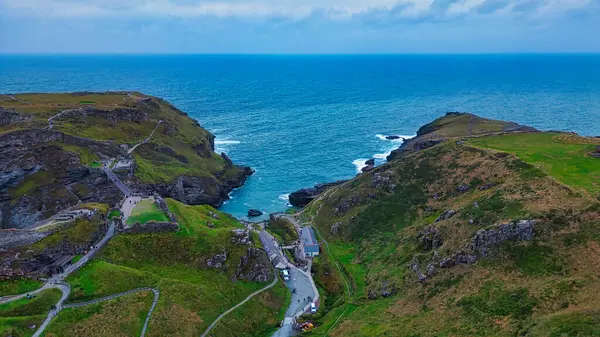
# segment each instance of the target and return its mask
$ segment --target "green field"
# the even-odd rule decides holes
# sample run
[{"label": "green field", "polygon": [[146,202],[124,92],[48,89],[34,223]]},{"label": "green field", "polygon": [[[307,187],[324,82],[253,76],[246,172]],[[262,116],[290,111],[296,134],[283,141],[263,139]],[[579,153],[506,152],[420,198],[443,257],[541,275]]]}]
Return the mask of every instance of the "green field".
[{"label": "green field", "polygon": [[[198,336],[217,316],[243,299],[249,294],[268,284],[240,280],[233,283],[232,278],[242,257],[246,255],[248,246],[235,244],[232,239],[232,230],[244,227],[232,217],[209,206],[188,206],[172,199],[167,199],[170,210],[175,213],[181,228],[179,232],[154,234],[129,234],[116,236],[102,250],[95,259],[67,279],[72,288],[71,302],[85,301],[140,287],[158,287],[161,292],[160,298],[149,327],[148,336]],[[229,317],[220,322],[213,336],[231,336],[230,332],[242,327],[247,336],[259,336],[277,326],[283,305],[286,300],[287,292],[283,285],[278,285],[262,295],[254,298]],[[227,252],[226,266],[222,268],[208,268],[206,259],[223,250]],[[92,317],[85,319],[81,329],[87,326],[88,331],[95,331],[96,320]],[[215,228],[209,228],[207,222],[212,222]],[[123,318],[116,318],[120,325]]]},{"label": "green field", "polygon": [[12,280],[5,280],[0,283],[0,296],[14,295],[21,294],[40,288],[42,286],[42,282],[37,280],[25,279],[14,279]]},{"label": "green field", "polygon": [[532,164],[559,181],[574,188],[587,191],[595,195],[600,195],[600,159],[591,157],[589,153],[595,150],[598,145],[593,143],[593,139],[585,139],[581,137],[574,137],[570,134],[552,133],[527,133],[520,134],[484,137],[469,141],[470,144],[480,147],[513,153],[525,162]]},{"label": "green field", "polygon": [[112,218],[121,216],[121,214],[122,214],[120,210],[115,210],[117,209],[113,210],[108,214],[108,219],[112,219]]},{"label": "green field", "polygon": [[0,336],[12,336],[16,337],[25,336],[30,336],[36,331],[28,327],[33,325],[38,326],[44,319],[50,307],[58,302],[62,294],[61,290],[55,289],[48,289],[38,294],[32,299],[25,298],[3,304],[0,304]]},{"label": "green field", "polygon": [[156,204],[153,200],[147,199],[139,202],[132,211],[131,216],[126,220],[127,225],[132,225],[139,221],[142,224],[152,220],[155,221],[170,221],[166,215]]},{"label": "green field", "polygon": [[116,336],[139,336],[149,309],[152,303],[153,296],[152,292],[147,291],[132,294],[112,300],[78,308],[69,308],[62,311],[53,321],[45,332],[45,337],[75,337],[82,336],[93,337]]}]

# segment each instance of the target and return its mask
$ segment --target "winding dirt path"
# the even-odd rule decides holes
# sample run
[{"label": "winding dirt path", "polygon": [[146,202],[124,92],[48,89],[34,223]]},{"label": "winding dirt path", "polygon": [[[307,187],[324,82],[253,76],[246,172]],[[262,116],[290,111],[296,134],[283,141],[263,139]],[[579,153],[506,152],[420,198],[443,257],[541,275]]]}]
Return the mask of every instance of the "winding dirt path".
[{"label": "winding dirt path", "polygon": [[221,319],[228,314],[233,311],[247,302],[253,297],[268,289],[272,287],[276,284],[278,280],[278,276],[276,271],[274,271],[274,279],[271,284],[270,284],[263,288],[251,294],[245,299],[241,302],[229,309],[218,317],[215,320],[203,333],[200,337],[206,337],[208,334]]}]

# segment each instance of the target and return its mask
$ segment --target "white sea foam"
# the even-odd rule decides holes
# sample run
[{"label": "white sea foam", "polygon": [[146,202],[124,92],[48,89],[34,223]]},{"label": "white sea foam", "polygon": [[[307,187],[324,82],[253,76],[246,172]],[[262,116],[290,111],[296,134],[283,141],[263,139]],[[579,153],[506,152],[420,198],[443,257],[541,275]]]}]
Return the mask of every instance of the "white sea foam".
[{"label": "white sea foam", "polygon": [[288,201],[289,201],[289,195],[291,194],[282,194],[277,197],[281,200]]},{"label": "white sea foam", "polygon": [[[375,160],[377,166],[385,162],[386,158],[390,155],[392,151],[398,148],[400,144],[401,144],[406,140],[415,137],[415,135],[410,136],[406,135],[397,135],[401,138],[395,139],[387,139],[385,135],[379,134],[375,135],[378,139],[389,142],[394,144],[386,151],[382,153],[377,153],[372,156]],[[362,173],[362,168],[366,167],[366,162],[368,159],[360,158],[351,162],[357,167],[357,173]]]},{"label": "white sea foam", "polygon": [[369,159],[360,158],[355,160],[352,163],[356,166],[357,170],[357,173],[361,173],[362,172],[362,168],[366,167],[366,161]]}]

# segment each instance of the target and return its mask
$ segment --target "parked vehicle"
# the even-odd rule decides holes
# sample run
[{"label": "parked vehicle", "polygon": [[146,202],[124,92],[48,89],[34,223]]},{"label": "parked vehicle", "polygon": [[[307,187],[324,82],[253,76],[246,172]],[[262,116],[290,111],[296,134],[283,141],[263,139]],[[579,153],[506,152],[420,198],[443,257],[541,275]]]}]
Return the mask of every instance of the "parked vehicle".
[{"label": "parked vehicle", "polygon": [[313,313],[313,314],[317,312],[317,308],[315,304],[316,303],[311,303],[310,308],[311,313]]},{"label": "parked vehicle", "polygon": [[289,279],[289,273],[287,269],[284,269],[282,272],[283,277],[284,281],[289,281],[290,277]]}]

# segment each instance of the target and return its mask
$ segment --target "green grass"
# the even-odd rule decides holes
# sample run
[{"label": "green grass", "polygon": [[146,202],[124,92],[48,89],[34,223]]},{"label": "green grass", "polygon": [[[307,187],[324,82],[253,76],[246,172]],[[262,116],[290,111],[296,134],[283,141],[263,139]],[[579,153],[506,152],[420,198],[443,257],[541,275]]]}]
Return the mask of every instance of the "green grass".
[{"label": "green grass", "polygon": [[560,337],[569,337],[573,336],[582,337],[596,337],[600,336],[600,314],[596,311],[586,311],[582,312],[575,312],[553,315],[541,319],[539,323],[535,324],[531,329],[522,335],[526,336],[537,336]]},{"label": "green grass", "polygon": [[15,279],[11,280],[5,280],[0,283],[0,296],[15,295],[22,294],[40,288],[43,284],[41,281],[29,279]]},{"label": "green grass", "polygon": [[26,176],[23,182],[15,188],[9,189],[9,193],[11,197],[15,200],[23,196],[27,195],[32,194],[42,187],[53,183],[52,177],[45,171],[39,171],[35,173]]},{"label": "green grass", "polygon": [[115,217],[120,217],[122,215],[121,211],[117,209],[112,209],[108,215],[108,219],[111,219]]},{"label": "green grass", "polygon": [[[232,282],[232,278],[241,259],[246,253],[248,246],[233,244],[231,229],[244,228],[234,218],[209,206],[189,206],[168,198],[169,209],[177,216],[181,228],[180,232],[153,234],[127,234],[114,237],[92,261],[69,277],[67,281],[71,284],[73,292],[69,301],[84,301],[139,287],[158,287],[161,291],[161,297],[150,324],[148,336],[198,336],[220,314],[266,284],[242,281]],[[280,288],[269,292],[251,301],[247,307],[240,308],[241,312],[250,310],[254,315],[235,315],[219,324],[224,331],[234,331],[236,326],[244,326],[243,332],[250,336],[255,336],[274,327],[279,322],[280,306],[285,300],[285,288]],[[227,252],[226,268],[216,269],[207,267],[206,259],[217,253],[221,253],[224,248]],[[206,221],[214,222],[216,229],[207,228]],[[219,219],[209,216],[210,212],[214,213]]]},{"label": "green grass", "polygon": [[24,298],[14,301],[2,304],[0,304],[0,317],[8,317],[31,316],[46,314],[51,306],[56,304],[60,300],[62,293],[59,289],[48,289],[36,295],[31,299]]},{"label": "green grass", "polygon": [[93,168],[100,168],[103,166],[98,162],[99,158],[98,156],[88,148],[65,144],[63,143],[53,143],[66,151],[74,153],[78,155],[81,164],[84,165],[89,166]]},{"label": "green grass", "polygon": [[151,292],[147,291],[124,296],[116,299],[78,308],[68,308],[61,311],[48,327],[45,333],[45,337],[75,337],[84,336],[93,337],[116,336],[139,336],[149,309],[152,303],[153,295]]},{"label": "green grass", "polygon": [[278,218],[269,221],[267,228],[272,234],[277,235],[281,239],[284,244],[290,244],[298,240],[298,234],[293,224],[287,220],[283,218]]},{"label": "green grass", "polygon": [[60,245],[62,242],[67,241],[73,245],[83,245],[85,246],[92,242],[93,238],[99,232],[99,227],[104,220],[102,214],[97,214],[90,219],[84,218],[78,218],[71,224],[68,227],[53,233],[41,240],[30,246],[29,251],[34,252],[41,252],[47,249],[52,249]]},{"label": "green grass", "polygon": [[153,200],[146,199],[139,202],[134,208],[131,213],[130,217],[128,217],[126,221],[127,225],[132,225],[139,221],[142,224],[152,220],[155,221],[170,221],[166,215],[156,204]]},{"label": "green grass", "polygon": [[19,317],[0,317],[0,336],[5,337],[11,336],[14,337],[28,337],[33,335],[36,329],[31,329],[28,327],[34,325],[37,327],[43,322],[46,317],[45,313],[44,315],[31,316]]},{"label": "green grass", "polygon": [[93,168],[101,168],[102,166],[102,164],[96,161],[94,161],[90,163],[90,167]]},{"label": "green grass", "polygon": [[555,138],[565,134],[555,133],[530,133],[485,137],[468,141],[473,145],[512,153],[526,162],[536,166],[549,175],[561,182],[572,187],[590,192],[594,195],[600,194],[600,159],[594,158],[588,155],[596,148],[595,144],[578,144]]}]

